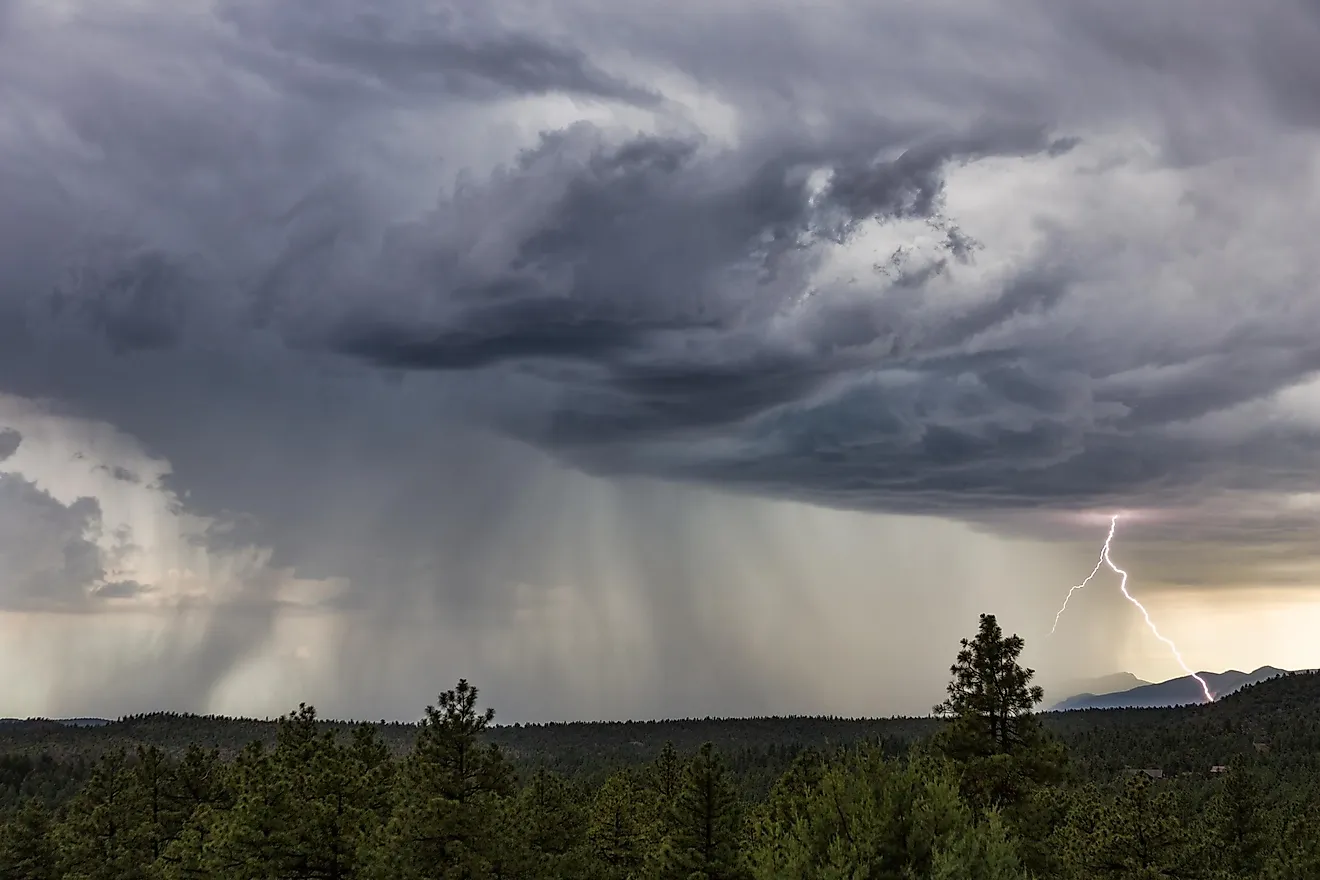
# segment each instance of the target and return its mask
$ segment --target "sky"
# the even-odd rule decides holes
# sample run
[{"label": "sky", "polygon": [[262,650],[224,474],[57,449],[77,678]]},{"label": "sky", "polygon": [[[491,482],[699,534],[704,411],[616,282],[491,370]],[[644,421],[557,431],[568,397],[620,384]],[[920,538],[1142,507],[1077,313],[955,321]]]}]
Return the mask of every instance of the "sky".
[{"label": "sky", "polygon": [[1312,0],[889,0],[731,0],[503,2],[292,0],[0,0],[0,715],[108,715],[158,710],[276,715],[306,700],[335,717],[407,719],[464,676],[505,721],[722,715],[926,713],[940,699],[958,643],[987,611],[1028,642],[1024,658],[1055,696],[1079,678],[1125,670],[1156,681],[1182,672],[1103,571],[1051,628],[1062,597],[1093,567],[1112,513],[1121,513],[1113,557],[1194,669],[1320,666],[1320,480],[1320,44],[1320,4]]}]

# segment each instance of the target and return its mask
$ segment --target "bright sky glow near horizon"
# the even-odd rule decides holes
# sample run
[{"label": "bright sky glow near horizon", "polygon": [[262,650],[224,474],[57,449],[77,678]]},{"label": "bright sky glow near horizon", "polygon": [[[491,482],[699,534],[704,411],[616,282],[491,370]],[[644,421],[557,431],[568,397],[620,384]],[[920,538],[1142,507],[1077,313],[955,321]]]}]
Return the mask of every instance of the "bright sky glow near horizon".
[{"label": "bright sky glow near horizon", "polygon": [[1114,511],[1126,512],[1113,552],[1137,596],[1195,669],[1320,668],[1320,249],[1320,6],[1311,0],[829,1],[683,0],[655,8],[590,0],[483,4],[317,0],[0,0],[0,715],[111,715],[159,709],[272,715],[309,700],[331,716],[409,718],[461,676],[474,681],[504,721],[697,715],[923,713],[939,700],[958,643],[987,611],[1021,635],[1047,689],[1120,670],[1158,681],[1181,673],[1106,572],[1073,599],[1056,635],[1047,636],[1062,596],[1089,571]]}]

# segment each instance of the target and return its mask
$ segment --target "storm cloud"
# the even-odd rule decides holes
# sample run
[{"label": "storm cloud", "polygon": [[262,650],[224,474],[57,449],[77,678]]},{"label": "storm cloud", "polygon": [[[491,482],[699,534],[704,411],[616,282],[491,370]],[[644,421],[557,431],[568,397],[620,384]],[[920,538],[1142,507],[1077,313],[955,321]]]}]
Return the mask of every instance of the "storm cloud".
[{"label": "storm cloud", "polygon": [[[11,0],[0,11],[0,389],[34,411],[134,437],[136,453],[96,460],[98,492],[136,494],[185,521],[188,544],[244,573],[202,629],[187,683],[151,685],[205,704],[244,662],[276,641],[291,581],[337,585],[310,604],[359,623],[336,637],[352,692],[381,699],[396,661],[362,671],[371,641],[434,613],[448,628],[447,664],[466,656],[460,630],[514,633],[518,609],[573,616],[627,595],[630,610],[598,625],[646,637],[650,682],[682,681],[653,705],[766,709],[760,652],[723,647],[700,598],[711,581],[737,581],[738,559],[787,541],[812,556],[782,503],[903,518],[1015,540],[1058,542],[1060,518],[1095,509],[1164,509],[1141,553],[1164,584],[1298,583],[1270,560],[1312,558],[1302,503],[1320,463],[1320,258],[1312,244],[1320,202],[1320,6],[1306,0],[1042,3],[1037,0],[956,0],[925,4],[681,2],[661,14],[594,3],[471,5],[223,2],[51,4]],[[143,571],[102,572],[75,552],[93,508],[42,498],[56,466],[32,456],[5,479],[5,504],[48,526],[15,595],[59,598],[76,582],[89,602],[148,603],[176,594]],[[523,665],[490,664],[498,685],[526,704],[538,691]],[[719,657],[706,695],[684,691]],[[128,519],[121,543],[146,546]],[[1229,548],[1216,560],[1186,548]],[[893,583],[892,594],[936,588]]]}]

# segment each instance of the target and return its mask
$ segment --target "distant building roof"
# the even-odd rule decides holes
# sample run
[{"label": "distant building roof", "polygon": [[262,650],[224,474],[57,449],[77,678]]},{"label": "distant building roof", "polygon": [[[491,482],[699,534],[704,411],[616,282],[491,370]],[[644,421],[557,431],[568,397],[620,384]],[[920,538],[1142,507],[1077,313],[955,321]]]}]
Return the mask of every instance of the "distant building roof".
[{"label": "distant building roof", "polygon": [[1155,779],[1160,779],[1164,777],[1164,771],[1160,768],[1125,768],[1123,772],[1128,776],[1134,776],[1140,774],[1144,774],[1150,778]]}]

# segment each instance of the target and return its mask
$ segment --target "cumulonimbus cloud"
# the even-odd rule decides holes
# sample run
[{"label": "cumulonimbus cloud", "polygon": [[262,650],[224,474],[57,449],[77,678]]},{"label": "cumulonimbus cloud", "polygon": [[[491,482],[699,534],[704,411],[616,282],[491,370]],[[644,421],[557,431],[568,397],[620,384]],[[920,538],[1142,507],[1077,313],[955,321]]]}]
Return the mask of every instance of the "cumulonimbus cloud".
[{"label": "cumulonimbus cloud", "polygon": [[[611,38],[591,4],[569,5],[555,21],[440,10],[397,0],[364,17],[347,10],[225,2],[206,11],[10,4],[5,13],[4,209],[5,343],[0,379],[15,391],[56,397],[114,423],[134,419],[99,382],[133,383],[133,396],[173,407],[203,406],[161,377],[240,387],[256,362],[287,375],[252,396],[324,385],[388,411],[393,390],[370,375],[433,374],[448,417],[501,430],[592,471],[651,474],[859,508],[974,509],[1180,495],[1231,485],[1266,490],[1312,462],[1301,441],[1310,425],[1198,427],[1310,380],[1320,352],[1307,328],[1317,314],[1315,261],[1305,244],[1316,174],[1304,157],[1316,134],[1296,88],[1316,65],[1299,47],[1317,26],[1311,5],[1274,1],[1253,14],[1252,41],[1166,9],[1085,5],[1019,20],[1031,3],[972,2],[882,13],[840,3],[793,37],[783,8],[754,23],[748,6],[722,7],[747,27],[681,33],[641,18]],[[483,166],[472,149],[534,101],[580,96],[612,109],[594,121],[548,119]],[[1017,65],[935,65],[896,35],[923,32],[979,57],[1014,50]],[[428,209],[402,195],[416,169],[457,156],[471,168],[433,187]],[[1186,155],[1191,105],[1222,150]],[[748,54],[754,38],[783,48],[788,67]],[[875,80],[864,107],[845,102],[868,77]],[[837,39],[836,53],[806,64],[823,39]],[[1229,117],[1220,103],[1269,96]],[[1280,37],[1289,52],[1262,53],[1264,38]],[[847,28],[871,29],[866,54]],[[699,44],[717,61],[694,64]]]}]

